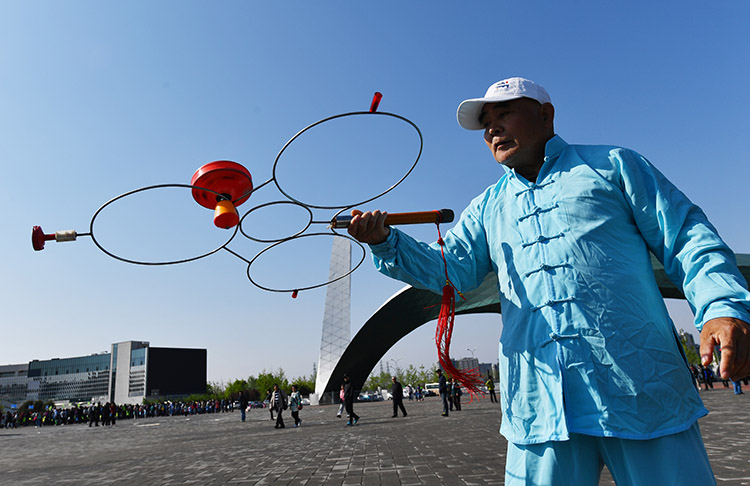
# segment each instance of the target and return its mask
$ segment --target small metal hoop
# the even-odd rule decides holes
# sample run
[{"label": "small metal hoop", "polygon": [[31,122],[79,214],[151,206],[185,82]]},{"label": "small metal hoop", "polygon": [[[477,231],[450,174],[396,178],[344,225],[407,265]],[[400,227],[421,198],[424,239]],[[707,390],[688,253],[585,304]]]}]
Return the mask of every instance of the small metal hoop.
[{"label": "small metal hoop", "polygon": [[198,256],[179,260],[160,262],[148,262],[128,259],[117,255],[104,248],[95,237],[94,224],[99,214],[107,207],[117,201],[131,195],[149,190],[174,187],[180,188],[197,189],[213,193],[220,197],[220,194],[209,189],[191,185],[183,184],[159,184],[145,187],[130,191],[111,199],[101,206],[94,214],[90,223],[90,236],[95,245],[102,251],[109,256],[123,262],[140,265],[151,265],[155,266],[176,264],[189,262],[197,260],[213,254],[226,247],[231,241],[237,233],[239,225],[236,226],[227,241],[217,248]]},{"label": "small metal hoop", "polygon": [[[263,204],[252,208],[245,213],[240,220],[239,225],[239,230],[242,234],[242,235],[251,240],[262,243],[275,243],[299,236],[310,227],[313,221],[313,215],[312,211],[309,207],[294,201],[276,201]],[[282,204],[293,205],[305,209],[309,215],[309,220],[305,226],[298,232],[286,237],[275,239],[261,239],[253,237],[246,233],[242,226],[245,219],[249,214],[259,209],[274,205],[280,205]]]},{"label": "small metal hoop", "polygon": [[[348,276],[358,269],[360,265],[365,261],[366,251],[362,244],[348,235],[343,235],[336,233],[311,233],[304,235],[300,235],[280,241],[269,246],[258,253],[249,263],[247,269],[247,276],[251,283],[260,289],[272,292],[287,293],[295,293],[301,291],[309,290],[325,286],[342,279]],[[251,275],[250,270],[253,263],[264,253],[284,243],[295,240],[315,236],[321,236],[345,238],[353,242],[363,251],[359,262],[355,265],[346,273],[332,280],[327,281],[323,283],[305,287],[300,287],[284,289],[276,289],[263,286],[254,280]]]},{"label": "small metal hoop", "polygon": [[[282,148],[278,154],[273,164],[272,179],[280,192],[290,200],[302,205],[312,208],[321,209],[339,209],[343,207],[353,207],[362,205],[374,200],[388,193],[400,184],[413,170],[420,159],[423,148],[423,137],[421,132],[417,126],[413,122],[406,118],[396,114],[385,112],[377,112],[361,111],[340,114],[328,117],[318,121],[306,127],[293,136]],[[307,131],[325,122],[340,118],[351,116],[360,116],[363,115],[388,116],[401,120],[412,126],[419,136],[419,150],[415,160],[408,170],[399,180],[384,191],[370,198],[358,202],[334,206],[328,206],[316,205],[303,202],[293,197],[282,188],[276,176],[277,165],[282,155],[291,143]]]}]

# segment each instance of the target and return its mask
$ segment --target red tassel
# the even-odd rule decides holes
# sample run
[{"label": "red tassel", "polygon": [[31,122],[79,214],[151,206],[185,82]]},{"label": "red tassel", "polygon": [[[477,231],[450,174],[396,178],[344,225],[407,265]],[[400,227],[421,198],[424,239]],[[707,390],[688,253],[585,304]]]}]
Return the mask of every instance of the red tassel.
[{"label": "red tassel", "polygon": [[441,367],[449,377],[454,378],[467,389],[470,395],[470,403],[481,391],[482,380],[478,369],[474,369],[462,371],[457,369],[450,358],[450,345],[455,317],[455,295],[457,291],[463,297],[448,279],[447,264],[443,250],[444,243],[442,239],[438,224],[439,242],[441,249],[441,254],[445,266],[446,284],[443,289],[441,308],[438,319],[435,338],[438,351],[438,358]]}]

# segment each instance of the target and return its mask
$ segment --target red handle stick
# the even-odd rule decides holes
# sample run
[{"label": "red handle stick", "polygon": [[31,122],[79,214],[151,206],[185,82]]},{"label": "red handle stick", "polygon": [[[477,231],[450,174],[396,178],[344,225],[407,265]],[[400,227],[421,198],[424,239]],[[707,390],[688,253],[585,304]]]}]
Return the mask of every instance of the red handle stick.
[{"label": "red handle stick", "polygon": [[379,92],[375,92],[373,98],[369,111],[371,112],[369,113],[374,113],[377,111],[378,107],[383,95]]},{"label": "red handle stick", "polygon": [[35,251],[40,251],[44,249],[45,241],[54,240],[58,242],[69,241],[75,241],[78,235],[76,231],[72,230],[65,231],[61,231],[51,234],[45,234],[40,226],[34,226],[32,230],[32,246]]},{"label": "red handle stick", "polygon": [[[453,221],[454,217],[454,212],[449,209],[441,209],[443,210],[417,212],[397,213],[390,213],[386,216],[385,223],[387,225],[419,224],[424,223],[448,223]],[[347,228],[352,219],[352,216],[340,215],[332,220],[329,227],[334,228]]]}]

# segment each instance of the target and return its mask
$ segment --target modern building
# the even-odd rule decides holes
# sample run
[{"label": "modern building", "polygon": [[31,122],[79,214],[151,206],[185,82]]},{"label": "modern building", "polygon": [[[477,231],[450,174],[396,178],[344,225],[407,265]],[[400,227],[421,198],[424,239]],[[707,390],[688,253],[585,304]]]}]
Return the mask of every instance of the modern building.
[{"label": "modern building", "polygon": [[480,363],[478,359],[474,357],[465,357],[457,360],[453,359],[452,361],[455,367],[460,370],[476,370],[483,379],[484,381],[488,375],[497,380],[498,374],[498,364],[488,363]]},{"label": "modern building", "polygon": [[4,405],[9,403],[22,402],[26,400],[27,392],[28,363],[26,364],[0,366],[0,402]]},{"label": "modern building", "polygon": [[478,370],[481,376],[485,378],[489,375],[495,380],[497,380],[499,376],[499,367],[497,363],[479,363]]},{"label": "modern building", "polygon": [[79,357],[32,361],[27,364],[0,366],[0,404],[11,407],[29,400],[83,402],[141,403],[145,398],[165,399],[183,397],[188,395],[206,393],[207,351],[203,349],[169,348],[151,347],[148,342],[127,341],[113,344],[111,353],[101,353]]},{"label": "modern building", "polygon": [[466,357],[458,359],[452,359],[453,364],[457,369],[462,370],[475,370],[479,371],[480,364],[477,358],[473,357]]}]

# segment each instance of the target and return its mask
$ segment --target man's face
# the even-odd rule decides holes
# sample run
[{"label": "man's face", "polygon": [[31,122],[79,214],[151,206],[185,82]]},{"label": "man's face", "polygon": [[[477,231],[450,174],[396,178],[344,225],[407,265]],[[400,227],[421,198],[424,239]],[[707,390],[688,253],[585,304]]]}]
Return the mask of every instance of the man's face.
[{"label": "man's face", "polygon": [[484,138],[496,161],[513,169],[531,180],[535,180],[538,171],[543,162],[545,144],[554,134],[553,122],[554,116],[554,109],[551,104],[547,103],[543,105],[526,97],[514,100],[495,103],[488,103],[483,106],[479,119],[485,129]]}]

